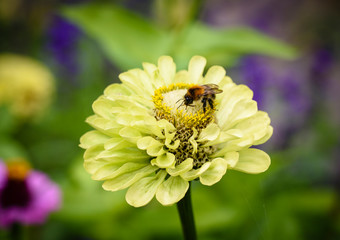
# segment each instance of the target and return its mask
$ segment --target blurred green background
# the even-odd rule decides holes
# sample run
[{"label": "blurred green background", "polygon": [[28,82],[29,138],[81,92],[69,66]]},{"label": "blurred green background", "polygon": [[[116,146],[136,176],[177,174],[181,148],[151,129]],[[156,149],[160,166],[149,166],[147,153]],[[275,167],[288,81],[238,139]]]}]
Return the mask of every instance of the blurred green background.
[{"label": "blurred green background", "polygon": [[[91,128],[83,122],[92,112],[91,105],[109,83],[119,82],[118,74],[131,68],[141,67],[142,62],[156,62],[160,55],[172,55],[179,69],[185,69],[192,55],[201,55],[207,58],[209,66],[216,64],[224,66],[229,76],[237,83],[247,84],[254,92],[254,97],[260,109],[268,112],[274,127],[274,135],[268,143],[260,147],[268,152],[272,158],[272,164],[267,172],[259,175],[251,175],[229,171],[220,182],[211,187],[205,187],[194,181],[192,191],[193,204],[199,239],[330,239],[340,239],[340,146],[339,142],[340,122],[340,69],[339,65],[340,43],[340,5],[338,1],[296,0],[277,1],[269,0],[240,1],[226,0],[146,0],[108,1],[64,0],[36,1],[24,0],[0,0],[0,70],[6,63],[5,53],[28,57],[43,64],[53,75],[54,90],[35,104],[50,103],[43,111],[23,116],[12,111],[9,102],[3,99],[1,72],[0,79],[0,159],[21,156],[26,157],[36,169],[46,172],[63,189],[63,207],[51,216],[44,226],[25,227],[26,239],[182,239],[181,227],[175,206],[164,207],[154,200],[145,207],[135,209],[125,202],[124,191],[113,193],[104,191],[99,182],[92,181],[82,166],[82,151],[78,146],[80,136]],[[20,87],[12,94],[20,96],[40,84],[36,83],[24,89]],[[29,73],[21,72],[24,82]],[[4,230],[0,230],[0,238],[5,235]],[[21,109],[27,108],[24,101]]]}]

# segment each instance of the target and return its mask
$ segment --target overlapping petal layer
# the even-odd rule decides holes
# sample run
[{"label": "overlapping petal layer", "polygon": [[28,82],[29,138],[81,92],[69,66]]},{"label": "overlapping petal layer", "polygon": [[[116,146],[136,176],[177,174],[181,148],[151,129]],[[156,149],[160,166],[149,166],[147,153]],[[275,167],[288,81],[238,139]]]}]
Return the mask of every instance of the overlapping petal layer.
[{"label": "overlapping petal layer", "polygon": [[[163,56],[158,60],[158,66],[148,63],[143,63],[143,69],[134,69],[119,75],[123,84],[113,84],[107,87],[104,92],[93,104],[94,115],[88,118],[87,122],[95,129],[83,135],[80,140],[80,146],[85,149],[84,160],[85,169],[91,174],[94,180],[104,181],[103,186],[105,190],[113,191],[128,188],[126,199],[129,204],[136,207],[146,205],[154,196],[162,205],[171,205],[183,198],[189,186],[188,182],[196,179],[205,185],[213,185],[221,179],[228,169],[232,169],[249,173],[259,173],[264,171],[270,166],[270,157],[261,150],[249,148],[253,145],[261,144],[269,139],[273,132],[267,112],[258,111],[256,102],[252,99],[253,93],[246,85],[236,85],[229,77],[225,76],[225,70],[219,66],[213,66],[202,76],[206,62],[205,58],[196,55],[191,59],[188,69],[176,72],[176,66],[171,57]],[[211,118],[206,116],[199,107],[193,108],[188,106],[181,108],[176,105],[184,97],[182,88],[191,84],[217,84],[223,92],[217,95],[214,101],[217,111],[211,113]],[[167,91],[171,93],[171,105],[163,99]],[[185,124],[185,121],[194,121],[195,117],[202,123],[196,125]],[[195,111],[204,117],[198,117],[191,115]],[[155,110],[155,100],[162,109]],[[154,97],[155,91],[159,91],[161,95]]]}]

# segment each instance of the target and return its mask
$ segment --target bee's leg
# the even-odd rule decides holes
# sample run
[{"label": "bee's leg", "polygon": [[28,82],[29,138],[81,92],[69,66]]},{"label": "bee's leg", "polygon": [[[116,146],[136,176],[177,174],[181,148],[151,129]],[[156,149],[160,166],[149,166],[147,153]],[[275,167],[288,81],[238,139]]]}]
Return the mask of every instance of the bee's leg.
[{"label": "bee's leg", "polygon": [[213,105],[213,100],[209,98],[208,101],[209,104],[211,108],[212,110],[214,106]]},{"label": "bee's leg", "polygon": [[202,99],[203,106],[203,110],[204,114],[206,110],[206,106],[207,102],[206,104],[207,99],[205,98]]}]

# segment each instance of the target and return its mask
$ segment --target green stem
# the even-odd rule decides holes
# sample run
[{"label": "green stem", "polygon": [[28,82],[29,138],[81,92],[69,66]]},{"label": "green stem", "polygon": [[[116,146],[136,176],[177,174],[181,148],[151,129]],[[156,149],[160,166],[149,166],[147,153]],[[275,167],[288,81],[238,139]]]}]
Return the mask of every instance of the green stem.
[{"label": "green stem", "polygon": [[10,234],[9,239],[12,240],[20,240],[22,237],[22,226],[18,223],[13,223],[10,228],[9,231],[9,236]]},{"label": "green stem", "polygon": [[193,214],[191,196],[191,185],[189,181],[189,188],[185,195],[183,199],[180,200],[177,204],[177,208],[180,216],[183,234],[185,240],[196,240],[197,238]]}]

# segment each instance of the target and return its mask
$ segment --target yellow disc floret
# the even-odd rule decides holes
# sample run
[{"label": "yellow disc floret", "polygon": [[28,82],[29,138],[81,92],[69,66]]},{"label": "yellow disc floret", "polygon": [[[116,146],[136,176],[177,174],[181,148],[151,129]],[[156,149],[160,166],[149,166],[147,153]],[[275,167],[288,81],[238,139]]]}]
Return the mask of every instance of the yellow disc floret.
[{"label": "yellow disc floret", "polygon": [[8,177],[9,179],[18,180],[24,180],[30,171],[31,169],[29,163],[24,160],[20,158],[14,158],[16,159],[11,159],[7,164],[8,173]]},{"label": "yellow disc floret", "polygon": [[196,101],[193,105],[189,106],[183,105],[184,97],[185,94],[190,87],[194,86],[194,84],[178,83],[176,84],[172,84],[166,87],[162,87],[156,90],[152,98],[154,103],[155,109],[155,117],[158,119],[165,119],[172,123],[177,129],[183,127],[190,129],[193,128],[201,129],[206,127],[208,123],[214,121],[215,103],[214,104],[214,108],[208,108],[204,113],[201,101]]}]

